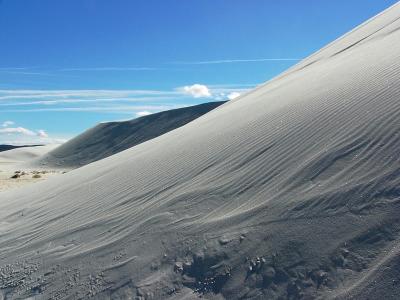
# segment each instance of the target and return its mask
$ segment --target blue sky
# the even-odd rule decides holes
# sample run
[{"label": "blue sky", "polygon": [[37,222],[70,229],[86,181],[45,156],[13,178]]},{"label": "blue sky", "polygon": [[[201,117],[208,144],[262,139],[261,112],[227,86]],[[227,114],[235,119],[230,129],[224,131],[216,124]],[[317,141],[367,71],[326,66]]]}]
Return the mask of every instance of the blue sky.
[{"label": "blue sky", "polygon": [[388,7],[397,2],[390,0],[284,0],[280,1],[266,0],[114,0],[0,0],[0,143],[45,143],[65,140],[102,121],[129,119],[145,114],[187,105],[232,98],[273,77],[354,27]]}]

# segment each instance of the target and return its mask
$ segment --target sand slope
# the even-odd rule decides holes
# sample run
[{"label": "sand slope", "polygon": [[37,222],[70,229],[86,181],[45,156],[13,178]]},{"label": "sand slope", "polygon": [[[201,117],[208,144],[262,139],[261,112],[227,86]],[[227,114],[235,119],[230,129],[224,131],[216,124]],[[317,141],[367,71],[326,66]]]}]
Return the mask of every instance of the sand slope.
[{"label": "sand slope", "polygon": [[4,144],[0,145],[0,152],[11,150],[17,148],[25,147],[29,147],[42,146],[40,145],[11,145]]},{"label": "sand slope", "polygon": [[15,148],[10,150],[2,151],[0,154],[0,169],[11,166],[13,168],[15,168],[15,165],[28,162],[44,155],[50,151],[53,150],[59,146],[58,144],[50,144],[52,145],[38,146],[24,146]]},{"label": "sand slope", "polygon": [[205,299],[377,299],[399,299],[398,270],[400,219],[400,138],[400,5],[396,5],[249,94],[228,103],[178,129],[114,155],[31,187],[3,193],[0,202],[0,287],[8,299],[37,295],[36,299],[195,299],[202,295]]},{"label": "sand slope", "polygon": [[101,123],[74,138],[32,163],[34,165],[49,168],[75,168],[104,158],[127,149],[182,126],[206,113],[224,103],[225,102],[213,102],[193,106],[171,110],[153,114],[128,121]]},{"label": "sand slope", "polygon": [[[49,177],[49,176],[57,174],[56,172],[45,171],[41,170],[41,175],[34,177],[37,172],[35,169],[26,168],[30,161],[42,156],[60,145],[58,145],[34,146],[27,146],[17,147],[0,153],[0,192],[14,188],[19,188],[25,185],[41,181]],[[10,178],[15,175],[15,171],[20,171],[20,175],[25,174],[17,178]]]}]

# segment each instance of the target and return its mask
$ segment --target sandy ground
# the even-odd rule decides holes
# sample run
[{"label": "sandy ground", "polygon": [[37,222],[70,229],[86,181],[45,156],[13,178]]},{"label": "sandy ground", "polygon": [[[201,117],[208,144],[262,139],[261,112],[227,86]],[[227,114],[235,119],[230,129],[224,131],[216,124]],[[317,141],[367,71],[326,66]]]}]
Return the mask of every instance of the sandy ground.
[{"label": "sandy ground", "polygon": [[0,152],[0,192],[8,190],[22,187],[26,185],[43,181],[51,177],[62,173],[62,171],[48,170],[43,169],[37,170],[25,167],[25,164],[38,157],[57,147],[59,145],[46,145],[48,146],[27,147],[14,149],[6,151]]},{"label": "sandy ground", "polygon": [[[19,188],[23,186],[43,181],[53,176],[63,173],[59,171],[28,171],[21,170],[21,173],[16,173],[10,169],[6,170],[1,170],[1,161],[0,163],[0,192],[11,189]],[[18,174],[22,174],[17,178],[10,178]],[[18,171],[20,170],[15,170]]]}]

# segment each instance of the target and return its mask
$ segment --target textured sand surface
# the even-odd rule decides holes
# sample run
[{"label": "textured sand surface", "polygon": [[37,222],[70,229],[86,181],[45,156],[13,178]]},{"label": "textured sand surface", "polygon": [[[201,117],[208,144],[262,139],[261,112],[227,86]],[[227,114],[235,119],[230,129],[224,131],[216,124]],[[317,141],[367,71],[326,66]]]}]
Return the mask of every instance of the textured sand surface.
[{"label": "textured sand surface", "polygon": [[223,105],[183,127],[109,157],[44,182],[0,194],[0,289],[6,299],[19,299],[30,296],[39,299],[193,299],[201,297],[208,299],[400,299],[399,237],[400,229],[400,5],[395,5],[258,89]]},{"label": "textured sand surface", "polygon": [[[62,172],[52,171],[42,171],[44,170],[36,171],[22,171],[19,173],[15,173],[15,171],[9,170],[0,170],[0,192],[5,191],[10,189],[19,188],[24,186],[28,184],[39,182],[49,178],[49,177],[54,175],[58,175]],[[13,178],[17,174],[20,176],[17,178]]]},{"label": "textured sand surface", "polygon": [[[37,174],[36,170],[25,168],[25,164],[30,161],[45,154],[59,146],[60,145],[48,145],[44,146],[37,146],[31,147],[27,146],[19,147],[13,149],[0,152],[0,192],[3,191],[14,188],[21,187],[28,184],[44,180],[51,176],[60,173],[52,171],[44,171],[39,174],[39,176],[33,176]],[[14,176],[16,171],[20,171],[21,176],[18,178],[10,178]],[[22,175],[22,172],[27,173]]]},{"label": "textured sand surface", "polygon": [[28,162],[34,159],[42,156],[51,151],[55,149],[60,145],[54,144],[52,145],[41,146],[27,147],[21,147],[5,151],[0,152],[0,168],[11,165],[13,169],[15,166],[16,165]]},{"label": "textured sand surface", "polygon": [[128,121],[101,123],[81,134],[33,162],[31,166],[39,166],[43,168],[54,168],[69,169],[79,167],[115,154],[182,126],[190,122],[213,109],[225,102],[212,102],[193,106],[171,110],[153,114]]}]

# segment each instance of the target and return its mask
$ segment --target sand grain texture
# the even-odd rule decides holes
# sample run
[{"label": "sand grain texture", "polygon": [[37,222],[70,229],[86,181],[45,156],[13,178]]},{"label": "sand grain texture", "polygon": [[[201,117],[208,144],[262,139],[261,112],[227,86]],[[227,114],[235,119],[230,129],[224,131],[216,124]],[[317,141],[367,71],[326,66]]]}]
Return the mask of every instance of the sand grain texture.
[{"label": "sand grain texture", "polygon": [[201,297],[208,299],[398,299],[399,295],[400,171],[400,5],[396,5],[384,12],[249,94],[229,102],[182,127],[117,154],[41,183],[0,194],[0,289],[7,300],[37,295],[35,299],[193,299]]}]

